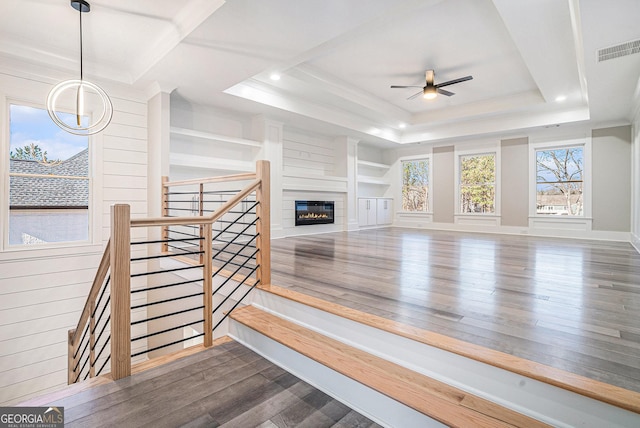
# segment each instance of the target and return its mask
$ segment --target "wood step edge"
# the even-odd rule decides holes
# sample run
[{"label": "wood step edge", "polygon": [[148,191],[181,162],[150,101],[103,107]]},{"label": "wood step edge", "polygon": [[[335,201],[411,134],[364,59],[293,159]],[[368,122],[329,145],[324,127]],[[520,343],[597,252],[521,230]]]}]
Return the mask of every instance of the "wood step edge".
[{"label": "wood step edge", "polygon": [[544,423],[411,370],[325,336],[251,306],[247,306],[234,311],[230,316],[234,320],[264,335],[333,370],[346,376],[449,426],[473,427],[549,427]]},{"label": "wood step edge", "polygon": [[471,359],[582,395],[636,413],[640,413],[640,393],[609,384],[539,363],[426,330],[370,314],[271,284],[263,285],[258,284],[257,288],[281,297],[357,322]]}]

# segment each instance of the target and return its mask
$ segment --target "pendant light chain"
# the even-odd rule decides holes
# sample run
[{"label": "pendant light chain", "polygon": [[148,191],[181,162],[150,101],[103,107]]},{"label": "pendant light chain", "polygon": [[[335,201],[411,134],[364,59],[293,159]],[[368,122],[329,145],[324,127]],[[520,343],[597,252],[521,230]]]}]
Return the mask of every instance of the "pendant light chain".
[{"label": "pendant light chain", "polygon": [[82,5],[80,5],[78,9],[79,13],[79,20],[80,42],[80,79],[82,82],[83,78],[83,37],[82,16]]}]

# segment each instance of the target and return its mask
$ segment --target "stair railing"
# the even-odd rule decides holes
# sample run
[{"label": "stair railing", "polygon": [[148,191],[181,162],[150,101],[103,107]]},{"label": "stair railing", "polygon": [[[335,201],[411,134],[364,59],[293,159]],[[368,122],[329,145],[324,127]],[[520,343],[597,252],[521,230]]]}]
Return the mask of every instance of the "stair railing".
[{"label": "stair railing", "polygon": [[[241,303],[255,286],[270,284],[270,170],[268,161],[257,161],[255,173],[170,182],[163,178],[163,216],[158,218],[131,218],[130,206],[118,204],[111,207],[111,234],[77,326],[68,334],[68,383],[73,383],[109,372],[114,380],[131,375],[132,362],[156,358],[202,336],[202,346],[212,346],[214,330],[221,325],[231,311]],[[239,190],[229,190],[228,184],[250,181]],[[187,328],[194,334],[185,336]]]}]

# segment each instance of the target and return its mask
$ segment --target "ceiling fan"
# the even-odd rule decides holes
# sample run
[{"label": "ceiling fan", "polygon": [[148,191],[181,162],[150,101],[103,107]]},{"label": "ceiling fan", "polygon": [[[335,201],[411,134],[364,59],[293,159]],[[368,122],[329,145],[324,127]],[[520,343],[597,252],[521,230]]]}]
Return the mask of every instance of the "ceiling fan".
[{"label": "ceiling fan", "polygon": [[425,99],[432,99],[436,98],[438,93],[447,96],[451,96],[455,94],[451,92],[440,88],[447,86],[474,79],[472,76],[467,76],[436,84],[434,82],[434,77],[435,75],[434,70],[426,70],[426,86],[411,85],[407,86],[392,85],[391,88],[421,88],[423,90],[407,98],[409,100],[413,99],[422,94]]}]

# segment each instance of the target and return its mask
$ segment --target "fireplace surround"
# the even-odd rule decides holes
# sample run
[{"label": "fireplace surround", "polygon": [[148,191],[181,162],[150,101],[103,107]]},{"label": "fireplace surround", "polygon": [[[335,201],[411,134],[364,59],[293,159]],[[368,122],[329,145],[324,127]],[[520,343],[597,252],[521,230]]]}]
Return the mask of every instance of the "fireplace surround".
[{"label": "fireplace surround", "polygon": [[334,223],[334,208],[335,204],[334,201],[317,201],[295,200],[295,226],[319,224],[329,224]]}]

